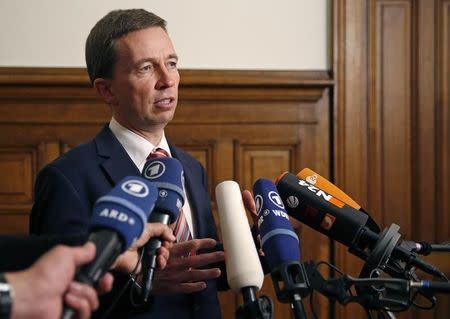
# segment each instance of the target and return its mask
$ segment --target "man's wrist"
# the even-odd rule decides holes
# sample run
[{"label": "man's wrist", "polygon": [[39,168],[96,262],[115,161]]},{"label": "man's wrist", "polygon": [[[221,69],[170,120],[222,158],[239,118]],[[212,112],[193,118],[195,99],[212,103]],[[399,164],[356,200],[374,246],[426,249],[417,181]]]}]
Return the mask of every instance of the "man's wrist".
[{"label": "man's wrist", "polygon": [[13,301],[14,297],[14,291],[12,286],[8,283],[7,279],[3,273],[0,273],[0,319],[7,319],[11,318],[12,306]]}]

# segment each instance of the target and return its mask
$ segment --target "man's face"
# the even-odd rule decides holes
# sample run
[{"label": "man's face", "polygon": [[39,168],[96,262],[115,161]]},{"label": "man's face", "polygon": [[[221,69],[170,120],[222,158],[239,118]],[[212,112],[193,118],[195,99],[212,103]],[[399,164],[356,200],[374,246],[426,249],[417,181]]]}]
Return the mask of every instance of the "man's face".
[{"label": "man's face", "polygon": [[153,27],[131,32],[120,38],[115,42],[116,62],[113,71],[113,76],[109,83],[112,96],[111,104],[114,116],[118,122],[127,127],[143,131],[148,131],[163,128],[173,118],[178,99],[178,87],[180,79],[177,67],[178,59],[168,34],[161,27]]}]

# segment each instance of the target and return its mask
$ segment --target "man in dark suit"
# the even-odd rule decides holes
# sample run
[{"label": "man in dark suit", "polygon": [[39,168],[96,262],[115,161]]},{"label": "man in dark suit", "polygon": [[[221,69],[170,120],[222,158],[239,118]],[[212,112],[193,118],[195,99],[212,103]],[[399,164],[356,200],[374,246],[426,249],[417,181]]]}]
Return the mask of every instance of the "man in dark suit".
[{"label": "man in dark suit", "polygon": [[[159,17],[144,10],[114,10],[100,20],[92,29],[86,42],[86,61],[90,79],[97,92],[112,110],[112,119],[94,139],[73,149],[45,167],[38,175],[35,186],[35,201],[30,218],[30,231],[35,234],[78,233],[87,231],[92,207],[96,199],[106,193],[122,178],[129,175],[140,175],[148,155],[156,150],[161,150],[180,161],[184,170],[186,200],[183,211],[192,240],[174,244],[166,268],[155,273],[152,301],[136,314],[131,315],[131,310],[126,308],[126,316],[136,318],[176,318],[181,319],[206,318],[211,319],[220,318],[220,309],[217,296],[219,268],[207,268],[224,259],[223,252],[211,252],[185,257],[192,251],[212,249],[216,243],[217,235],[211,210],[205,170],[197,160],[168,142],[164,134],[164,128],[173,118],[178,99],[179,74],[177,68],[177,56],[166,30],[166,22]],[[124,318],[124,314],[113,313],[114,317]]]}]

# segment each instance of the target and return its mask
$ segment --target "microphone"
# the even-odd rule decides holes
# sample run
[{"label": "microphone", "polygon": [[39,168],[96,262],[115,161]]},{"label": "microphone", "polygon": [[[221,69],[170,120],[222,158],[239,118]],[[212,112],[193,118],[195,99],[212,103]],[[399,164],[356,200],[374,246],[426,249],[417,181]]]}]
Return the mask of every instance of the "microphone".
[{"label": "microphone", "polygon": [[450,293],[450,283],[448,282],[439,282],[426,280],[422,280],[422,281],[415,282],[415,281],[410,282],[410,287],[413,288],[417,288],[422,291],[430,291],[436,293],[446,293],[446,294]]},{"label": "microphone", "polygon": [[312,170],[308,168],[305,168],[296,175],[310,184],[317,187],[322,190],[343,202],[347,205],[355,209],[360,211],[369,216],[366,224],[373,232],[379,233],[380,229],[376,222],[375,222],[365,210],[348,195],[328,180]]},{"label": "microphone", "polygon": [[221,229],[222,237],[226,259],[227,278],[229,286],[235,291],[243,293],[244,304],[248,304],[256,302],[256,291],[261,288],[264,279],[264,275],[256,248],[251,233],[242,199],[241,191],[238,184],[233,181],[224,181],[217,185],[215,191],[216,199],[221,225]]},{"label": "microphone", "polygon": [[261,238],[262,247],[268,264],[271,271],[271,275],[275,290],[279,301],[285,303],[290,303],[294,314],[294,318],[306,318],[306,314],[302,304],[301,298],[309,294],[309,285],[304,266],[300,261],[300,254],[299,241],[298,237],[294,231],[288,215],[274,183],[267,179],[261,178],[256,181],[253,186],[253,191],[258,217],[258,226]]},{"label": "microphone", "polygon": [[360,210],[361,206],[353,200],[350,196],[345,193],[335,185],[317,173],[312,170],[308,168],[305,168],[299,172],[296,176],[299,178],[304,180],[310,184],[315,186],[325,191],[341,201],[357,210]]},{"label": "microphone", "polygon": [[[96,247],[96,256],[91,262],[81,267],[76,273],[75,280],[82,283],[88,284],[93,286],[103,274],[107,272],[117,257],[129,248],[134,241],[142,235],[147,222],[148,217],[154,206],[157,196],[157,190],[151,183],[140,177],[126,177],[121,181],[107,194],[99,198],[94,205],[88,240],[92,242]],[[65,307],[61,318],[68,319],[75,315],[75,311],[69,307]]]},{"label": "microphone", "polygon": [[431,244],[427,242],[423,241],[419,242],[408,242],[412,247],[413,250],[418,254],[424,255],[428,255],[433,252],[450,252],[450,243],[440,244]]},{"label": "microphone", "polygon": [[[158,189],[155,207],[148,221],[150,223],[162,223],[167,225],[176,221],[183,206],[185,200],[183,186],[183,171],[181,163],[177,159],[168,157],[162,157],[147,161],[143,169],[142,176],[154,185]],[[143,269],[142,296],[145,303],[147,301],[152,287],[152,282],[156,265],[157,250],[161,247],[162,243],[161,238],[152,238],[145,244],[142,262]]]},{"label": "microphone", "polygon": [[[443,274],[434,266],[416,257],[414,253],[397,244],[401,236],[396,232],[399,227],[394,224],[382,234],[374,233],[367,225],[369,216],[347,205],[342,201],[288,172],[281,175],[276,182],[279,193],[286,206],[289,215],[312,228],[348,247],[350,252],[366,261],[368,260],[373,264],[384,266],[387,262],[392,262],[392,258],[408,263],[430,274],[441,277]],[[369,256],[367,250],[372,253]]]}]

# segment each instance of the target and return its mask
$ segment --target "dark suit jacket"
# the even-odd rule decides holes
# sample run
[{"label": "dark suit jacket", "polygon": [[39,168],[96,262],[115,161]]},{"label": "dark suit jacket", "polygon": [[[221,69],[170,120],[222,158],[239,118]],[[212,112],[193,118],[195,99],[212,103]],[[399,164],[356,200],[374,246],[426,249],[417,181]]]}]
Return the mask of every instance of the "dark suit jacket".
[{"label": "dark suit jacket", "polygon": [[[125,177],[132,175],[140,175],[139,171],[126,152],[109,128],[105,126],[94,139],[73,149],[45,167],[38,175],[35,186],[35,200],[30,219],[30,232],[34,234],[62,234],[86,232],[89,226],[92,208],[97,198],[105,194],[113,188],[115,184]],[[211,319],[220,318],[220,309],[217,296],[217,281],[207,281],[207,288],[201,292],[187,295],[180,294],[176,295],[154,297],[151,303],[145,310],[145,314],[129,315],[125,317],[131,318],[144,318],[161,319],[174,318],[181,319],[206,318]],[[186,190],[189,197],[196,229],[196,238],[217,238],[216,228],[211,211],[210,200],[207,188],[207,180],[205,172],[201,164],[191,156],[174,146],[169,144],[173,157],[180,161],[184,169]],[[113,310],[114,317],[125,318]],[[132,310],[126,309],[128,315]]]}]

